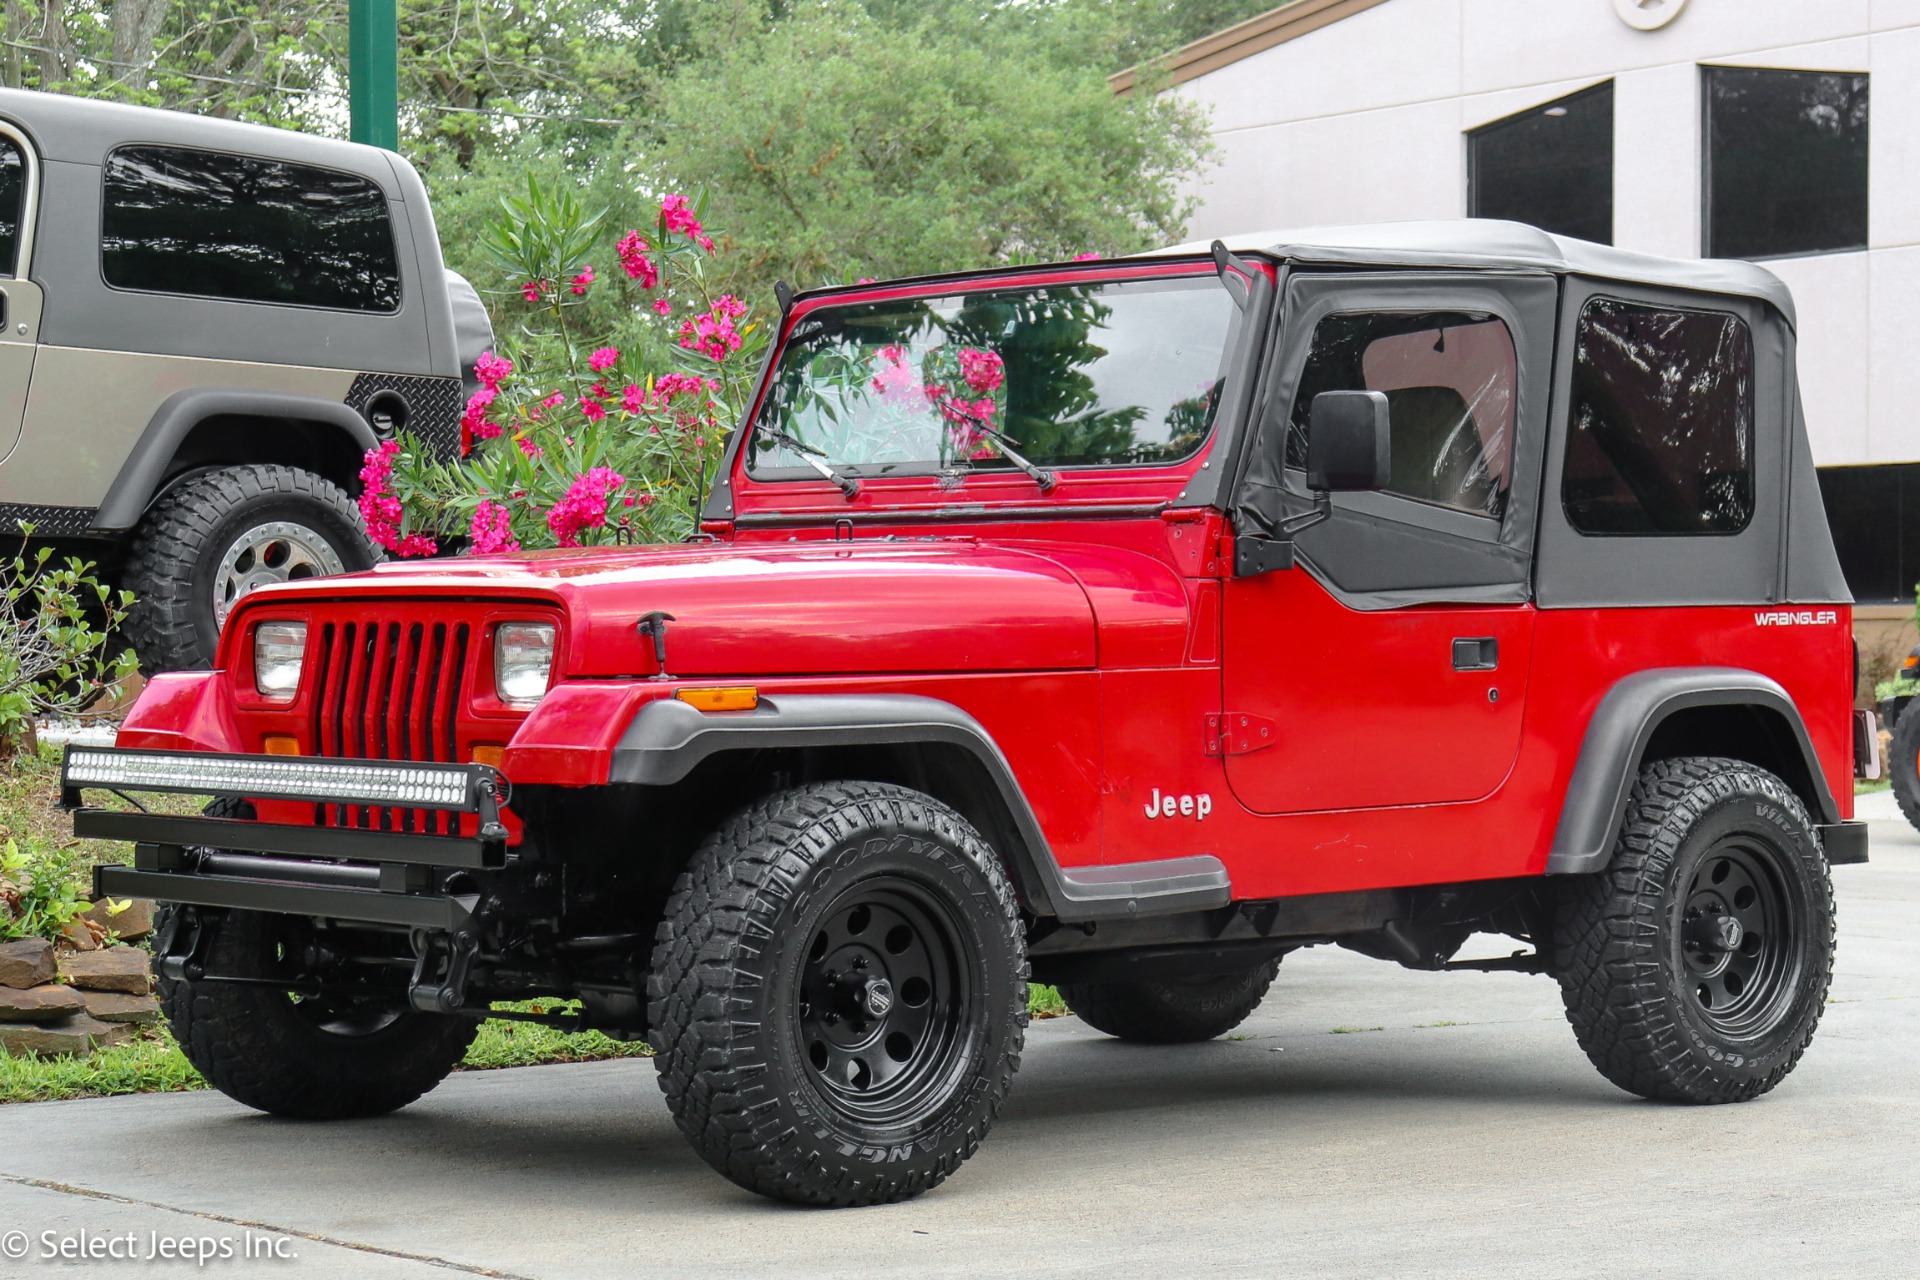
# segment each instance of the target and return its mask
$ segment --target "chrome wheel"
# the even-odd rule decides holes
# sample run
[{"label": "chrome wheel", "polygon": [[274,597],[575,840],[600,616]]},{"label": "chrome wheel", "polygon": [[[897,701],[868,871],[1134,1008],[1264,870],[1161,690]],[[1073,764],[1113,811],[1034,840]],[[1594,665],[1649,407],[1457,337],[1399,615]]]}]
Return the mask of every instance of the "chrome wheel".
[{"label": "chrome wheel", "polygon": [[307,526],[287,521],[275,521],[252,527],[239,536],[223,553],[214,580],[213,607],[216,626],[222,626],[238,600],[263,586],[342,573],[345,569],[339,553],[327,539]]}]

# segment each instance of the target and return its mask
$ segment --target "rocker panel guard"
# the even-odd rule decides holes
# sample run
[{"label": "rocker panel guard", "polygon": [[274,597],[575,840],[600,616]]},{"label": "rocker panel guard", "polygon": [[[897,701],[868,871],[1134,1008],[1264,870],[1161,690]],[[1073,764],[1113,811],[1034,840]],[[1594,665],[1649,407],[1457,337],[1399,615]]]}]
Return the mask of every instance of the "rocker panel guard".
[{"label": "rocker panel guard", "polygon": [[1018,888],[1034,912],[1072,922],[1178,912],[1225,905],[1232,896],[1225,865],[1208,855],[1112,866],[1062,869],[1052,855],[1044,835],[1003,754],[980,724],[955,705],[919,695],[783,695],[763,698],[754,712],[707,714],[673,698],[650,703],[639,711],[614,750],[609,782],[663,787],[683,780],[701,761],[725,751],[820,746],[931,743],[953,744],[969,752],[987,772],[1012,819],[1022,846],[1008,851]]}]

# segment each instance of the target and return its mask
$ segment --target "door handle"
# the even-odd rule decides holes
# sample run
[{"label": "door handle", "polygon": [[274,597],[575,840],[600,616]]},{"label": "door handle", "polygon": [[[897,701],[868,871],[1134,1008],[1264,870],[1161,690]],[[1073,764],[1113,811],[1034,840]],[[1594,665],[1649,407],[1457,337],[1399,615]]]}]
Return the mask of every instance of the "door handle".
[{"label": "door handle", "polygon": [[1454,638],[1452,642],[1452,665],[1455,670],[1464,672],[1497,670],[1498,664],[1498,642],[1496,638]]}]

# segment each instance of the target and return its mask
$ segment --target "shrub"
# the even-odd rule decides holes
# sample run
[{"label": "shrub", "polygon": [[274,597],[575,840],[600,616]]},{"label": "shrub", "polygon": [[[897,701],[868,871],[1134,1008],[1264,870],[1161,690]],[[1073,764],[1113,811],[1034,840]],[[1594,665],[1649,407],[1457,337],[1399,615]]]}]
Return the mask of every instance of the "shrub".
[{"label": "shrub", "polygon": [[71,557],[54,566],[50,549],[42,547],[30,559],[23,544],[33,526],[22,521],[23,546],[9,561],[0,561],[0,739],[0,756],[11,756],[32,742],[34,717],[82,713],[104,690],[136,671],[136,661],[131,649],[109,656],[110,634],[124,622],[131,594],[116,593],[93,577],[94,565]]},{"label": "shrub", "polygon": [[[571,191],[551,191],[529,178],[526,196],[506,200],[483,245],[506,282],[495,290],[519,324],[479,364],[480,391],[469,400],[462,425],[462,463],[438,463],[410,437],[389,442],[366,454],[360,503],[370,535],[393,554],[413,557],[461,547],[475,553],[607,543],[671,541],[693,532],[709,474],[750,390],[765,338],[742,301],[710,288],[706,265],[719,248],[702,206],[676,193],[661,199],[653,226],[609,235],[602,212],[588,210]],[[612,335],[582,333],[580,319],[591,299],[604,316],[604,291],[618,293],[621,331]]]},{"label": "shrub", "polygon": [[86,894],[85,859],[77,852],[55,848],[24,851],[10,838],[0,852],[0,941],[31,937],[56,939],[64,927],[92,905]]}]

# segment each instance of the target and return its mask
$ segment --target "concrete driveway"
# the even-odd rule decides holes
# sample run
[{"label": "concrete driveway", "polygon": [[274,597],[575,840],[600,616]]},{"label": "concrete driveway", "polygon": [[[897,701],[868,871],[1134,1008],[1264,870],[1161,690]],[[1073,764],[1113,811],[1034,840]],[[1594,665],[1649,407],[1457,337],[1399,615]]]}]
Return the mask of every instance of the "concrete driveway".
[{"label": "concrete driveway", "polygon": [[1783,1087],[1749,1105],[1693,1109],[1640,1102],[1606,1085],[1577,1050],[1550,980],[1509,974],[1417,974],[1327,948],[1294,956],[1242,1038],[1171,1050],[1120,1046],[1068,1018],[1035,1024],[1013,1099],[983,1151],[941,1189],[906,1205],[825,1213],[777,1206],[736,1190],[697,1161],[671,1126],[647,1062],[617,1062],[457,1075],[415,1107],[382,1120],[323,1127],[262,1118],[210,1093],[0,1107],[0,1232],[27,1231],[29,1258],[0,1262],[0,1277],[60,1274],[62,1263],[40,1259],[44,1237],[133,1241],[144,1257],[155,1234],[214,1252],[211,1262],[66,1262],[66,1274],[123,1274],[159,1264],[177,1273],[421,1278],[453,1272],[528,1277],[1061,1274],[1878,1276],[1920,1273],[1920,911],[1920,842],[1883,795],[1862,802],[1874,822],[1872,865],[1837,870],[1842,933],[1832,1001],[1813,1049]]}]

